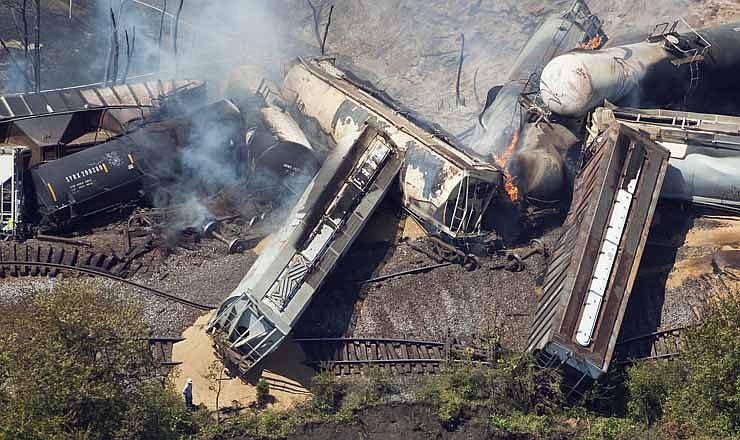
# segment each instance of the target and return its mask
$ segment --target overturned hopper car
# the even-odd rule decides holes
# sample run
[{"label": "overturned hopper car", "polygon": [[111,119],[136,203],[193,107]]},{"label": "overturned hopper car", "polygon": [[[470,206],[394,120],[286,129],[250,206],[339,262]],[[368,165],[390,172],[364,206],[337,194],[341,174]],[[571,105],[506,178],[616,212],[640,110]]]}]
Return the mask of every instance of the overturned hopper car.
[{"label": "overturned hopper car", "polygon": [[402,204],[430,232],[440,233],[462,246],[470,245],[488,235],[483,226],[483,217],[496,196],[500,196],[503,188],[503,177],[499,168],[467,153],[439,128],[426,123],[398,105],[389,97],[348,72],[339,70],[330,59],[299,59],[287,72],[281,94],[297,115],[296,120],[303,121],[305,133],[320,133],[338,143],[351,143],[357,140],[368,123],[385,133],[406,157],[400,175]]},{"label": "overturned hopper car", "polygon": [[403,153],[388,136],[378,130],[366,127],[360,137],[351,143],[340,143],[325,161],[289,215],[283,227],[271,236],[271,241],[238,286],[222,304],[217,313],[208,324],[207,331],[211,332],[226,362],[243,373],[255,366],[276,349],[289,333],[329,274],[354,241],[398,174],[403,162]]},{"label": "overturned hopper car", "polygon": [[77,87],[33,93],[5,95],[0,96],[0,144],[21,145],[29,148],[32,154],[31,166],[72,154],[126,133],[138,123],[155,118],[169,118],[190,112],[206,101],[205,84],[201,81],[180,80],[176,81],[152,81],[110,86],[88,87]]},{"label": "overturned hopper car", "polygon": [[668,151],[649,139],[647,135],[613,121],[593,142],[588,152],[590,157],[576,177],[572,204],[561,235],[549,260],[528,343],[528,350],[534,352],[541,364],[551,366],[564,365],[580,374],[580,378],[596,378],[608,370],[617,339],[668,164]]}]

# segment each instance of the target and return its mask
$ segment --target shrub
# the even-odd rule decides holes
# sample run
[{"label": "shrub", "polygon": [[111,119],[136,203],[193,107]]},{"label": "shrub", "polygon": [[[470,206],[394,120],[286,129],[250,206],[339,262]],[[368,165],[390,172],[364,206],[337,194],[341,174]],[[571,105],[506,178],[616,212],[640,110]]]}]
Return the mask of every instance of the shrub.
[{"label": "shrub", "polygon": [[258,407],[264,408],[270,401],[269,386],[268,382],[261,378],[256,385],[256,398]]},{"label": "shrub", "polygon": [[312,401],[313,406],[320,414],[327,415],[334,414],[339,410],[342,399],[344,397],[346,388],[345,384],[339,382],[335,376],[328,372],[322,372],[313,377],[311,384],[311,390],[314,397]]},{"label": "shrub", "polygon": [[712,312],[702,324],[691,329],[686,335],[683,359],[685,360],[686,376],[684,380],[667,394],[665,406],[665,421],[668,428],[688,436],[731,437],[740,435],[740,296],[736,291],[712,305]]},{"label": "shrub", "polygon": [[628,419],[613,417],[597,417],[588,420],[587,427],[578,434],[576,438],[583,440],[632,440],[636,438],[638,434],[639,428]]},{"label": "shrub", "polygon": [[628,369],[628,386],[629,400],[627,406],[629,416],[636,421],[651,425],[662,418],[664,410],[665,403],[669,393],[680,388],[686,379],[686,371],[683,362],[677,360],[673,362],[647,362],[636,365]]},{"label": "shrub", "polygon": [[540,416],[533,414],[524,414],[518,411],[515,411],[507,416],[501,416],[497,415],[493,416],[491,420],[493,428],[508,433],[518,433],[529,434],[539,436],[548,436],[551,432],[551,421],[549,417],[545,416]]},{"label": "shrub", "polygon": [[485,405],[492,409],[498,414],[510,414],[516,412],[526,415],[548,415],[554,413],[562,401],[560,389],[560,377],[556,372],[536,368],[531,358],[527,356],[516,356],[500,359],[491,366],[469,363],[460,363],[447,367],[437,376],[430,379],[421,394],[427,400],[437,406],[439,419],[444,425],[453,426],[457,424],[466,406]]},{"label": "shrub", "polygon": [[0,438],[27,439],[83,438],[88,439],[173,439],[195,432],[196,428],[191,415],[184,407],[182,400],[170,384],[154,377],[158,368],[146,342],[148,332],[138,309],[130,307],[106,292],[99,292],[86,283],[58,285],[53,291],[39,295],[31,304],[16,307],[10,312],[0,312],[0,349],[1,357],[0,372],[3,410],[0,414]]}]

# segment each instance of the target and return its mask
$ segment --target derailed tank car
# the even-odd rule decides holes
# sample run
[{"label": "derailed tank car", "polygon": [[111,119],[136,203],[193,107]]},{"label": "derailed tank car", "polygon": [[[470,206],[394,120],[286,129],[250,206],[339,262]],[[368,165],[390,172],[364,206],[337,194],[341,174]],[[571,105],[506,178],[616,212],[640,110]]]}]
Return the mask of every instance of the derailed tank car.
[{"label": "derailed tank car", "polygon": [[390,98],[348,72],[340,70],[328,59],[299,59],[289,70],[283,83],[282,94],[286,101],[292,103],[292,111],[299,113],[295,120],[311,122],[312,126],[305,129],[307,133],[319,131],[337,143],[351,143],[359,138],[368,123],[386,134],[403,152],[406,158],[400,174],[401,196],[403,205],[429,232],[440,233],[462,246],[471,245],[488,235],[483,226],[483,216],[496,195],[500,195],[503,187],[502,173],[496,166],[462,151],[462,147],[453,144],[452,136],[447,135],[439,128],[425,123],[397,105]]},{"label": "derailed tank car", "polygon": [[176,138],[165,132],[154,132],[144,129],[55,161],[41,165],[31,170],[38,208],[38,212],[42,219],[42,225],[60,227],[80,219],[140,199],[143,188],[143,180],[147,177],[149,164],[167,160],[167,151],[170,155],[176,147]]},{"label": "derailed tank car", "polygon": [[685,201],[703,207],[736,213],[740,213],[740,124],[740,118],[728,116],[656,109],[643,109],[621,108],[611,110],[599,107],[592,113],[592,131],[597,132],[604,126],[615,120],[649,134],[650,138],[670,151],[669,166],[661,194],[661,198]]}]

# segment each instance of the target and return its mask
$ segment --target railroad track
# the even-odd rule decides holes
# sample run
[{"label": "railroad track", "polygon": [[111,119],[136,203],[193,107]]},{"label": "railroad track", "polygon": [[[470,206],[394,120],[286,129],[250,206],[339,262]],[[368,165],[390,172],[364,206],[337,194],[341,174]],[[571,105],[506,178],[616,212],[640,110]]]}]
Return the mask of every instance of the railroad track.
[{"label": "railroad track", "polygon": [[688,327],[679,327],[650,333],[618,341],[616,345],[617,352],[620,358],[630,361],[640,361],[671,358],[680,354],[683,346],[681,335]]},{"label": "railroad track", "polygon": [[438,372],[442,364],[448,360],[451,346],[442,342],[396,339],[350,338],[320,338],[318,339],[299,339],[293,340],[301,345],[306,356],[306,364],[315,368],[330,372],[340,376],[346,375],[361,374],[372,368],[377,368],[388,371],[394,374],[433,374]]},{"label": "railroad track", "polygon": [[[55,253],[53,246],[37,246],[33,253],[30,246],[19,246],[15,244],[12,247],[12,254],[5,254],[6,250],[0,247],[0,278],[26,276],[56,276],[60,274],[67,276],[71,274],[96,276],[106,278],[129,285],[153,295],[197,309],[207,311],[215,309],[215,306],[194,302],[133,281],[128,280],[115,274],[116,270],[120,270],[121,265],[110,265],[112,261],[121,261],[116,258],[108,257],[102,254],[88,252],[86,257],[80,258],[80,251],[76,248],[70,252],[63,248]],[[41,248],[48,248],[45,254]]]},{"label": "railroad track", "polygon": [[14,243],[12,245],[0,246],[0,278],[13,277],[41,276],[56,277],[62,274],[66,276],[78,276],[82,273],[78,269],[91,269],[120,277],[124,277],[130,274],[128,270],[129,262],[120,259],[114,255],[108,255],[91,251],[82,250],[78,247],[67,247],[47,245],[39,245],[33,246]]}]

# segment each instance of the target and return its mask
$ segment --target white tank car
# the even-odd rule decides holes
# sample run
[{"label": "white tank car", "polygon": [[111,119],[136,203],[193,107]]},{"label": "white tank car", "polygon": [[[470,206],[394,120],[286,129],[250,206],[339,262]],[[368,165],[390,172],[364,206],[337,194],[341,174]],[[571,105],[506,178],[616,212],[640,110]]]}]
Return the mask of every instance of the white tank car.
[{"label": "white tank car", "polygon": [[597,50],[575,50],[552,59],[543,70],[540,80],[541,96],[546,106],[554,113],[569,117],[581,117],[608,101],[615,104],[629,106],[663,106],[685,102],[701,90],[733,88],[737,91],[738,86],[727,79],[734,78],[740,65],[740,22],[695,31],[687,25],[687,32],[678,33],[677,21],[671,29],[666,28],[652,34],[643,42]]}]

